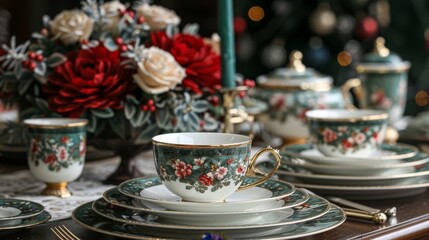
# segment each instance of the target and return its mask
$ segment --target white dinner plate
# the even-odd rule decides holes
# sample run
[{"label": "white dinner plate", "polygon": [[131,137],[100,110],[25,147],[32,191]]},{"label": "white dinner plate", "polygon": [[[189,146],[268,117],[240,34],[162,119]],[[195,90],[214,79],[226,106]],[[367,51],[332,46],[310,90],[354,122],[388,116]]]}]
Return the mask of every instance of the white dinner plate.
[{"label": "white dinner plate", "polygon": [[[122,194],[149,202],[155,205],[168,209],[177,211],[196,212],[242,211],[253,208],[270,201],[284,198],[294,193],[295,188],[292,184],[278,180],[270,179],[257,186],[243,190],[237,191],[228,197],[222,202],[209,203],[195,202],[190,202],[182,201],[182,199],[167,189],[162,183],[159,177],[152,177],[148,178],[140,178],[134,179],[121,183],[118,187],[118,189]],[[244,180],[244,184],[252,183],[258,180],[260,178],[252,177],[246,177]]]}]

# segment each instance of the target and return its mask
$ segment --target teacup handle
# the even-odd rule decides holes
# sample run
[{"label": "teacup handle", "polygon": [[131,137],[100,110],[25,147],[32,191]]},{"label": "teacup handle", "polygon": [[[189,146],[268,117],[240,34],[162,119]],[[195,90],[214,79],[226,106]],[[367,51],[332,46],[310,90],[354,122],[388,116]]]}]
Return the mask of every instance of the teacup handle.
[{"label": "teacup handle", "polygon": [[341,89],[342,95],[348,109],[356,109],[357,107],[352,103],[351,98],[350,91],[353,90],[360,104],[362,103],[363,97],[363,92],[362,83],[360,79],[358,78],[354,78],[346,81],[341,87]]},{"label": "teacup handle", "polygon": [[[262,183],[269,179],[275,172],[279,167],[281,163],[281,157],[277,150],[269,146],[260,150],[251,158],[250,165],[250,169],[255,173],[257,173],[263,175],[264,177],[253,183],[245,185],[241,185],[238,190],[243,190],[248,188],[253,187]],[[261,154],[265,153],[263,152],[268,152],[274,155],[274,156],[276,160],[276,164],[272,170],[268,173],[264,173],[258,169],[256,167],[257,160]]]}]

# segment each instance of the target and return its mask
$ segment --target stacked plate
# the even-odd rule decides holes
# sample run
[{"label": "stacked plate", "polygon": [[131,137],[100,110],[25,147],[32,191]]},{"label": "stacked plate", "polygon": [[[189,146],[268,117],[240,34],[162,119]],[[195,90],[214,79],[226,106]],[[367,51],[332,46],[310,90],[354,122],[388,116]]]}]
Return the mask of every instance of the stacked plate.
[{"label": "stacked plate", "polygon": [[[427,154],[418,151],[418,149],[412,146],[403,144],[389,145],[381,145],[379,150],[370,157],[355,158],[335,157],[329,157],[322,154],[312,144],[298,144],[284,147],[281,151],[283,158],[283,163],[277,172],[280,178],[288,181],[292,183],[296,186],[306,188],[322,195],[329,195],[342,196],[351,199],[381,199],[411,196],[425,191],[429,185],[429,158]],[[269,162],[263,165],[269,165]]]},{"label": "stacked plate", "polygon": [[[255,187],[235,192],[222,202],[208,203],[190,202],[182,201],[180,197],[170,192],[162,183],[158,177],[134,179],[124,182],[117,187],[106,191],[102,198],[76,208],[72,215],[73,219],[85,228],[109,235],[135,239],[150,239],[154,237],[171,238],[200,239],[205,233],[217,234],[229,239],[287,239],[312,235],[323,232],[336,227],[345,221],[345,214],[341,209],[318,196],[309,194],[301,189],[297,189],[291,184],[283,181],[271,179]],[[250,183],[256,181],[256,177],[247,177],[243,183]]]},{"label": "stacked plate", "polygon": [[43,206],[37,203],[31,201],[16,199],[0,199],[0,230],[5,230],[22,228],[36,225],[47,222],[51,218],[50,214],[45,211]]}]

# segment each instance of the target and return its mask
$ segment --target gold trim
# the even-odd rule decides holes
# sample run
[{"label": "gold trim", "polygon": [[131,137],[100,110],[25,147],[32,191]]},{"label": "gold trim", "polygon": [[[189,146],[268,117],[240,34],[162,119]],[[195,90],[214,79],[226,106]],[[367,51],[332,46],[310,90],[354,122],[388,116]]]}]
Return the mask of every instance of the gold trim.
[{"label": "gold trim", "polygon": [[41,192],[41,195],[56,196],[62,198],[72,197],[71,196],[72,194],[71,193],[67,188],[67,182],[62,182],[58,183],[46,183],[47,185],[45,189]]},{"label": "gold trim", "polygon": [[28,127],[34,128],[51,129],[68,128],[85,126],[88,124],[88,120],[86,119],[74,119],[70,118],[70,120],[76,121],[74,120],[79,120],[79,122],[75,122],[66,124],[59,124],[45,125],[30,123],[28,122],[35,120],[64,120],[69,118],[35,118],[33,119],[28,119],[24,120],[24,125]]},{"label": "gold trim", "polygon": [[[341,118],[331,118],[315,117],[305,116],[310,120],[314,120],[326,122],[333,122],[342,121],[349,122],[366,121],[370,121],[387,119],[388,117],[388,113],[380,113],[378,114],[372,114],[359,117],[353,117],[345,118],[347,117]],[[320,110],[313,110],[316,111],[322,111]],[[356,111],[349,111],[352,112],[358,112]]]},{"label": "gold trim", "polygon": [[408,71],[410,67],[410,63],[406,62],[401,65],[397,66],[390,66],[392,67],[385,66],[379,65],[381,66],[371,66],[357,65],[356,68],[356,72],[361,73],[377,73],[381,74],[390,73],[402,73]]},{"label": "gold trim", "polygon": [[300,90],[304,91],[309,90],[317,92],[324,92],[328,91],[332,89],[332,85],[329,83],[303,83],[298,86],[288,86],[276,85],[265,83],[259,83],[259,87],[264,89],[268,89],[277,90],[275,89],[284,90]]},{"label": "gold trim", "polygon": [[[249,139],[249,140],[241,142],[235,143],[226,144],[212,145],[192,144],[183,144],[171,143],[161,142],[153,139],[158,136],[152,138],[153,145],[168,146],[182,148],[187,148],[185,149],[192,148],[216,148],[233,147],[250,144],[251,146],[253,139],[247,136],[243,135],[227,133],[223,133],[222,135],[231,135],[250,138]],[[212,133],[204,132],[206,133],[199,132],[201,133],[193,132],[188,132],[186,133],[170,133],[159,135],[157,136],[167,135],[178,134],[197,134],[215,135],[220,135],[222,134],[216,133]]]}]

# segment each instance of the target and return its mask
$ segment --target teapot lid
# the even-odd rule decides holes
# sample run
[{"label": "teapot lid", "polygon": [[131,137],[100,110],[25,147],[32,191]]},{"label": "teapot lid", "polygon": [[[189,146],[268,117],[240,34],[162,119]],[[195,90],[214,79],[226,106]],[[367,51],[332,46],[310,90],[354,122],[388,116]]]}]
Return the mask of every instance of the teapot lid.
[{"label": "teapot lid", "polygon": [[403,72],[407,71],[410,67],[410,63],[407,61],[403,61],[400,56],[395,53],[391,52],[385,45],[385,39],[382,37],[378,37],[375,41],[374,46],[374,50],[363,57],[363,61],[356,66],[356,71],[360,73],[369,72],[381,73],[392,72]]},{"label": "teapot lid", "polygon": [[258,76],[257,81],[258,85],[262,88],[276,89],[293,90],[304,90],[323,91],[327,91],[331,89],[332,85],[332,78],[328,76],[322,75],[313,69],[307,67],[302,63],[302,59],[303,55],[300,51],[292,51],[290,55],[290,59],[289,63],[286,68],[280,68],[275,70],[267,75]]}]

